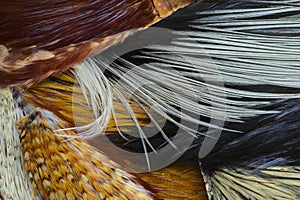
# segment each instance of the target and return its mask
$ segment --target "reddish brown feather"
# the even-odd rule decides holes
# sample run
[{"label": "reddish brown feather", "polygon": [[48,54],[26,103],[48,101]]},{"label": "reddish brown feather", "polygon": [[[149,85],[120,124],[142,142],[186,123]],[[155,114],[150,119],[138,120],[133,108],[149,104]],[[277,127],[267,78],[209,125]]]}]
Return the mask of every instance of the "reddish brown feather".
[{"label": "reddish brown feather", "polygon": [[10,85],[17,85],[30,86],[41,81],[52,74],[61,72],[69,68],[94,53],[98,53],[115,44],[120,42],[126,37],[136,31],[147,27],[191,1],[191,0],[176,1],[172,0],[168,3],[160,0],[98,0],[92,1],[84,0],[70,1],[64,0],[56,1],[34,0],[20,2],[18,1],[0,2],[0,87],[4,87]]},{"label": "reddish brown feather", "polygon": [[179,200],[183,199],[196,200],[202,199],[203,200],[208,199],[206,193],[204,182],[197,162],[195,158],[196,163],[191,160],[177,161],[177,162],[166,168],[156,171],[137,175],[144,181],[147,182],[150,186],[156,190],[156,194],[162,199],[173,200]]},{"label": "reddish brown feather", "polygon": [[[36,48],[26,50],[32,52],[42,49],[50,51],[72,44],[76,44],[96,38],[103,38],[107,36],[111,36],[119,33],[123,31],[134,29],[146,26],[157,17],[153,10],[151,3],[147,0],[103,0],[89,1],[85,0],[69,1],[64,0],[56,1],[33,0],[27,1],[23,5],[19,4],[19,8],[12,9],[13,12],[5,11],[5,17],[1,21],[0,44],[6,44],[8,48],[19,49],[36,46]],[[10,3],[3,3],[8,7]],[[16,2],[11,2],[13,6]]]}]

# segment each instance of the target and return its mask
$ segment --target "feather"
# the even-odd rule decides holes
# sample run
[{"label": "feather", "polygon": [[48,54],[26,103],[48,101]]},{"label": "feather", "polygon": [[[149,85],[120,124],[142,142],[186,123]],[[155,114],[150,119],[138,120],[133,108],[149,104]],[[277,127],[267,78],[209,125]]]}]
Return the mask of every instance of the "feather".
[{"label": "feather", "polygon": [[265,169],[258,172],[254,172],[250,170],[242,169],[223,169],[215,171],[207,181],[207,188],[209,199],[299,199],[300,179],[299,173],[300,171],[299,166],[279,166],[277,167],[270,167]]},{"label": "feather", "polygon": [[[96,121],[83,126],[75,127],[81,136],[88,138],[110,130],[109,123],[124,139],[124,134],[130,130],[136,129],[136,135],[142,143],[142,147],[146,153],[150,147],[155,153],[155,147],[147,138],[141,123],[131,105],[138,105],[144,112],[144,116],[154,116],[152,121],[156,132],[160,134],[164,141],[172,145],[174,149],[179,148],[172,143],[173,136],[165,132],[160,122],[164,119],[193,137],[207,134],[198,132],[198,126],[205,126],[220,132],[228,129],[223,126],[223,122],[243,122],[245,118],[280,112],[271,109],[255,108],[254,105],[266,105],[276,99],[299,98],[299,80],[297,75],[299,71],[297,63],[293,62],[300,54],[297,44],[298,36],[282,37],[279,31],[277,35],[268,34],[248,33],[246,29],[232,30],[227,30],[224,24],[221,28],[213,27],[215,23],[225,23],[229,27],[232,22],[243,20],[255,25],[255,21],[264,20],[251,15],[256,13],[260,16],[271,15],[273,11],[258,13],[256,6],[252,9],[240,8],[228,10],[222,10],[200,11],[200,2],[180,11],[159,23],[156,27],[166,27],[175,29],[171,35],[159,29],[149,29],[129,38],[121,44],[87,60],[76,66],[80,74],[73,73],[71,85],[76,81],[80,84],[74,86],[76,92],[81,86],[83,95],[87,100],[84,106],[90,106],[87,110],[92,110]],[[25,95],[29,96],[37,92],[42,96],[30,96],[31,100],[43,102],[42,105],[50,105],[42,95],[53,82],[48,81],[46,85],[41,84],[34,87]],[[297,21],[293,16],[297,15],[297,6],[287,6],[294,11],[286,15],[275,18],[280,11],[286,14],[286,6],[279,5],[275,12],[273,21],[288,17]],[[122,111],[126,117],[126,121],[120,121],[117,116],[116,104],[124,109]],[[68,121],[72,120],[70,108],[64,108],[56,104],[60,112],[68,113]],[[172,25],[173,20],[180,24],[189,22],[189,26],[183,30]],[[184,13],[197,8],[193,13],[189,13],[190,20],[182,17]],[[72,98],[72,102],[76,106],[84,102],[84,97],[77,101]],[[54,88],[54,92],[64,93],[62,81],[60,88]],[[48,80],[59,82],[62,77],[53,77]],[[247,12],[250,17],[246,20],[241,13]],[[262,84],[269,86],[272,90],[261,88]],[[150,107],[155,114],[146,112]],[[210,120],[200,119],[198,114]],[[67,104],[71,105],[70,93]],[[236,132],[237,127],[232,127],[231,131]],[[129,51],[141,49],[133,53]],[[218,3],[211,3],[216,7]],[[224,11],[225,15],[218,15]],[[228,6],[233,5],[229,1]],[[269,39],[267,44],[265,38]],[[61,99],[66,99],[62,95]]]},{"label": "feather", "polygon": [[149,173],[138,174],[140,178],[145,181],[149,184],[156,190],[158,195],[163,199],[194,199],[194,200],[201,199],[207,199],[207,195],[204,187],[203,180],[201,176],[201,172],[199,170],[199,165],[197,164],[194,160],[189,160],[179,161],[166,168],[156,171]]},{"label": "feather", "polygon": [[28,177],[24,172],[22,167],[21,156],[20,142],[18,139],[19,134],[16,129],[14,125],[15,121],[22,117],[22,114],[13,100],[12,92],[8,89],[0,89],[0,112],[1,116],[0,125],[0,199],[13,199],[17,198],[21,199],[23,198],[32,199],[40,199],[38,196],[34,198],[33,193],[32,187]]},{"label": "feather", "polygon": [[189,4],[190,0],[164,2],[159,0],[151,1],[153,0],[115,0],[111,1],[99,0],[92,2],[84,0],[72,1],[73,2],[63,0],[58,1],[31,0],[24,2],[13,1],[0,3],[0,29],[2,30],[0,34],[0,86],[3,87],[10,85],[24,85],[28,87],[46,78],[52,74],[61,72],[69,68],[91,55],[102,51],[113,45],[123,41],[129,35],[137,31],[145,28],[158,21],[165,16],[170,14],[179,8]]},{"label": "feather", "polygon": [[[201,167],[210,199],[275,198],[299,198],[299,145],[298,128],[300,87],[298,59],[300,55],[299,42],[299,0],[269,1],[254,1],[230,0],[225,2],[217,1],[197,2],[175,13],[154,26],[127,38],[123,43],[85,60],[66,73],[51,76],[46,80],[30,88],[16,89],[20,91],[19,98],[25,100],[33,106],[49,110],[53,114],[46,116],[47,120],[58,117],[66,126],[54,128],[49,135],[55,133],[55,137],[63,136],[65,132],[72,132],[67,141],[81,141],[86,138],[97,148],[106,150],[111,159],[135,171],[145,172],[162,168],[172,163],[184,154],[188,149],[195,150],[191,159],[198,160],[196,150],[200,150],[199,154]],[[138,175],[151,184],[161,180],[163,184],[157,184],[158,194],[166,198],[171,197],[165,191],[169,181],[166,173],[178,172],[180,176],[184,174],[179,168],[170,168],[146,175]],[[183,196],[188,196],[201,179],[192,168],[186,177],[196,176],[187,185],[191,184],[191,190],[185,189]],[[7,56],[8,50],[1,46],[0,58]],[[84,54],[76,62],[91,54],[80,47]],[[108,135],[110,140],[100,140],[104,134]],[[202,147],[210,145],[203,155]],[[41,52],[44,57],[50,56],[45,52]],[[129,150],[129,155],[120,150]],[[146,165],[139,163],[144,160]]]},{"label": "feather", "polygon": [[[256,126],[241,126],[239,130],[244,133],[235,135],[224,132],[212,152],[200,161],[205,178],[210,199],[220,199],[224,198],[231,199],[250,199],[260,199],[264,198],[275,199],[298,199],[300,186],[299,167],[300,161],[299,152],[300,150],[299,145],[300,141],[298,136],[299,134],[299,99],[295,100],[281,100],[275,103],[269,105],[269,109],[280,110],[280,114],[267,115],[254,119]],[[253,119],[248,121],[249,125],[253,123]]]},{"label": "feather", "polygon": [[[22,150],[24,170],[28,173],[33,185],[37,188],[40,194],[43,199],[71,198],[94,199],[105,199],[113,196],[119,199],[152,199],[152,193],[146,190],[142,184],[136,178],[122,170],[120,166],[113,162],[105,156],[83,141],[79,139],[72,139],[64,142],[64,137],[54,135],[53,130],[57,126],[63,126],[57,122],[54,115],[49,124],[41,111],[34,111],[29,115],[22,118],[17,125],[20,132],[20,139],[22,146]],[[76,134],[71,131],[66,131],[62,134],[71,135]]]}]

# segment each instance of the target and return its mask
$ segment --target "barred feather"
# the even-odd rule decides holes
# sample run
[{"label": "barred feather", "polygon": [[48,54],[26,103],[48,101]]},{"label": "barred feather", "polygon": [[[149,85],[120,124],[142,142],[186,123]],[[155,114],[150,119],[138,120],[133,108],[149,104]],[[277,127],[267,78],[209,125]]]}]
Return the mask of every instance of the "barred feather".
[{"label": "barred feather", "polygon": [[[23,118],[18,122],[18,126],[20,133],[20,139],[22,146],[22,150],[24,169],[29,175],[33,185],[38,189],[39,193],[43,199],[73,199],[77,198],[84,199],[107,199],[111,197],[122,199],[153,199],[150,191],[146,190],[142,184],[134,176],[129,174],[124,171],[115,163],[82,140],[78,139],[73,139],[65,141],[65,137],[54,135],[55,126],[60,126],[54,116],[50,118],[46,119],[41,111],[33,111],[31,114]],[[77,134],[71,131],[63,131],[66,136]],[[47,122],[51,119],[51,124]]]},{"label": "barred feather", "polygon": [[279,166],[277,167],[270,167],[266,169],[262,170],[258,172],[254,172],[250,170],[244,169],[225,169],[214,171],[210,178],[207,181],[207,191],[210,199],[279,199],[300,199],[300,192],[300,170],[299,166]]},{"label": "barred feather", "polygon": [[24,198],[29,199],[40,199],[39,196],[35,196],[34,191],[29,181],[29,177],[24,172],[22,167],[21,156],[20,142],[18,138],[18,134],[17,130],[15,126],[15,122],[23,115],[18,108],[16,104],[13,100],[12,93],[9,88],[4,89],[0,89],[0,113],[1,117],[0,124],[0,199],[20,199]]}]

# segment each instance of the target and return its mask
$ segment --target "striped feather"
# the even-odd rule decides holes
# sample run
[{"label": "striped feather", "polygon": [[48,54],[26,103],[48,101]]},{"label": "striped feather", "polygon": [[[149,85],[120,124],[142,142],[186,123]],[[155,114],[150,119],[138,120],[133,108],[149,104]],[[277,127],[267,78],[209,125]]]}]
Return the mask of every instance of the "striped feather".
[{"label": "striped feather", "polygon": [[208,193],[209,199],[279,199],[300,199],[300,170],[299,166],[278,166],[276,167],[270,167],[266,169],[262,170],[258,172],[254,172],[250,170],[244,169],[224,169],[213,172],[207,182],[206,188]]},{"label": "striped feather", "polygon": [[298,120],[300,112],[299,99],[295,100],[281,100],[264,107],[268,109],[280,110],[280,114],[267,115],[247,120],[248,123],[240,126],[229,124],[228,126],[236,126],[244,134],[235,134],[223,132],[217,144],[210,154],[200,160],[210,199],[298,199],[300,196],[299,190],[300,182],[299,171],[300,159],[299,154],[300,150],[299,129],[300,125]]},{"label": "striped feather", "polygon": [[25,174],[22,167],[21,156],[20,142],[18,136],[19,134],[15,126],[15,122],[23,116],[22,111],[18,107],[16,103],[13,99],[12,93],[9,88],[4,89],[0,89],[0,113],[1,117],[0,124],[0,199],[20,199],[24,198],[29,199],[40,199],[40,197],[34,195],[35,192],[32,186],[26,173]]}]

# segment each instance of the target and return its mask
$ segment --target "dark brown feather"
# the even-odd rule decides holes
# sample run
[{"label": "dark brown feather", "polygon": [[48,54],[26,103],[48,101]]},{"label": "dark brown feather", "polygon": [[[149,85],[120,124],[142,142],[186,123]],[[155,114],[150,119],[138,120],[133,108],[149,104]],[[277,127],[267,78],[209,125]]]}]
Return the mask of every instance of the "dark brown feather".
[{"label": "dark brown feather", "polygon": [[129,35],[139,30],[147,27],[158,21],[178,8],[187,4],[190,0],[183,0],[181,4],[176,1],[169,1],[172,3],[168,3],[158,0],[109,0],[111,1],[101,0],[91,1],[85,0],[69,1],[63,0],[57,1],[31,0],[24,2],[14,1],[4,2],[0,2],[0,87],[4,87],[10,85],[21,85],[30,86],[41,81],[52,74],[61,72],[69,68],[91,55],[102,51],[109,47],[122,41]]}]

